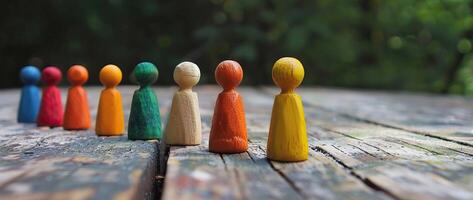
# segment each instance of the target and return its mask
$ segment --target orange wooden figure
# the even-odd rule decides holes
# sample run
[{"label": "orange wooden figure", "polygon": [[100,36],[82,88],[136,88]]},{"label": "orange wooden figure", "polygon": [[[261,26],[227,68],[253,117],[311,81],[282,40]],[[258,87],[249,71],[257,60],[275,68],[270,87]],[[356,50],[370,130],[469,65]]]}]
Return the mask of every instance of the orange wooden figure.
[{"label": "orange wooden figure", "polygon": [[243,77],[243,72],[241,67],[236,61],[227,60],[220,63],[217,67],[215,73],[215,77],[218,83],[223,87],[223,91],[219,95],[217,99],[212,120],[212,124],[209,141],[209,151],[217,153],[241,153],[246,151],[248,147],[247,138],[247,132],[245,118],[243,101],[241,97],[235,89],[240,83]]},{"label": "orange wooden figure", "polygon": [[113,65],[107,65],[101,69],[100,74],[100,81],[106,88],[101,92],[98,109],[95,129],[98,136],[116,136],[123,135],[124,131],[124,116],[122,104],[121,95],[119,91],[115,87],[121,82],[122,76],[122,72],[117,66]]},{"label": "orange wooden figure", "polygon": [[67,77],[72,86],[69,88],[68,93],[65,112],[64,117],[63,128],[66,130],[82,130],[89,129],[91,125],[90,114],[89,110],[87,93],[82,86],[88,79],[88,72],[86,68],[80,65],[75,65],[70,67],[67,73]]}]

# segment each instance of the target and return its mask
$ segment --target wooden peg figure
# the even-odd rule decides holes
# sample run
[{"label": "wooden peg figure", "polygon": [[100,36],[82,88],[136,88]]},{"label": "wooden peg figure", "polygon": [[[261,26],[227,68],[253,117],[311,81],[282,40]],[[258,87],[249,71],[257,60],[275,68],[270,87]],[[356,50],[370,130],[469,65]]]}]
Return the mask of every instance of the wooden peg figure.
[{"label": "wooden peg figure", "polygon": [[198,97],[196,93],[192,91],[192,87],[197,84],[200,78],[200,71],[197,65],[191,62],[183,62],[176,66],[174,73],[174,80],[180,86],[179,91],[176,92],[173,98],[172,104],[168,121],[165,131],[164,140],[166,144],[173,145],[199,145],[201,142],[201,120],[199,108]]},{"label": "wooden peg figure", "polygon": [[66,130],[84,130],[90,128],[91,123],[89,110],[87,93],[82,86],[88,79],[88,72],[86,68],[80,65],[75,65],[70,67],[67,73],[68,80],[72,86],[69,88],[68,93],[65,110],[63,128]]},{"label": "wooden peg figure", "polygon": [[124,116],[122,104],[121,94],[115,87],[121,82],[122,78],[122,72],[117,66],[113,65],[105,65],[101,70],[99,75],[100,81],[106,88],[101,91],[99,102],[96,123],[95,131],[98,136],[118,136],[123,135],[124,131]]},{"label": "wooden peg figure", "polygon": [[209,151],[216,153],[241,153],[246,151],[248,147],[247,138],[247,133],[243,101],[240,95],[235,89],[240,83],[243,77],[243,72],[241,66],[236,62],[231,60],[227,60],[220,63],[217,67],[215,73],[215,77],[219,85],[223,86],[223,90],[219,95],[217,99],[212,120],[212,124],[209,141]]},{"label": "wooden peg figure", "polygon": [[58,89],[57,85],[61,81],[62,75],[61,71],[56,67],[50,66],[43,69],[42,76],[42,81],[47,85],[43,89],[41,102],[40,109],[37,121],[37,125],[39,126],[58,127],[62,125],[63,121],[63,110],[60,90]]},{"label": "wooden peg figure", "polygon": [[281,88],[281,93],[276,96],[273,106],[269,134],[267,148],[267,156],[270,160],[291,162],[308,160],[308,142],[306,130],[306,125],[301,97],[293,90],[301,84],[304,77],[304,69],[300,61],[294,58],[289,57],[285,57],[276,61],[273,67],[272,74],[273,80],[277,86]]},{"label": "wooden peg figure", "polygon": [[140,88],[134,92],[129,119],[128,128],[128,138],[131,140],[145,140],[160,139],[162,135],[161,120],[157,97],[150,86],[158,79],[158,70],[154,64],[147,62],[142,62],[136,66],[133,72],[137,82],[140,84]]},{"label": "wooden peg figure", "polygon": [[17,120],[20,123],[36,123],[38,113],[40,106],[40,91],[36,84],[39,80],[41,76],[40,71],[36,67],[32,66],[25,66],[20,73],[20,77],[24,85],[21,90],[21,94],[19,107],[18,111]]}]

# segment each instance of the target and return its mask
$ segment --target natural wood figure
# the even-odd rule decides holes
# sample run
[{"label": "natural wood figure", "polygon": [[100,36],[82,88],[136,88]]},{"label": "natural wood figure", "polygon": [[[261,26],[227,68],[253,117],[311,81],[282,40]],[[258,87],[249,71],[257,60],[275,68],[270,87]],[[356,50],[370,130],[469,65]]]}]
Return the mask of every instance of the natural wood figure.
[{"label": "natural wood figure", "polygon": [[121,82],[122,78],[122,72],[117,66],[113,65],[107,65],[101,69],[100,74],[100,82],[106,87],[101,91],[99,102],[96,123],[95,131],[98,136],[116,136],[123,135],[124,131],[124,117],[122,101],[121,94],[115,87]]},{"label": "natural wood figure", "polygon": [[44,69],[42,73],[42,81],[47,85],[43,89],[40,109],[37,121],[37,125],[39,126],[58,127],[62,125],[63,121],[63,110],[60,90],[58,89],[57,85],[61,81],[62,75],[61,71],[57,67],[49,66]]},{"label": "natural wood figure", "polygon": [[273,106],[269,134],[267,148],[267,157],[271,160],[291,162],[298,161],[303,161],[308,159],[308,143],[304,113],[301,97],[293,91],[301,84],[304,77],[304,69],[300,61],[294,58],[286,57],[280,59],[274,64],[272,72],[273,80],[277,86],[281,88],[281,93],[276,96]]},{"label": "natural wood figure", "polygon": [[66,130],[82,130],[89,129],[91,125],[91,122],[89,109],[87,93],[82,86],[88,79],[88,72],[86,68],[80,65],[75,65],[70,67],[67,73],[68,81],[73,85],[69,88],[68,93],[65,110],[63,128]]},{"label": "natural wood figure", "polygon": [[174,79],[180,88],[174,95],[168,121],[165,131],[164,140],[166,144],[173,145],[199,145],[201,142],[201,118],[199,108],[198,97],[196,93],[192,91],[192,87],[197,84],[200,78],[200,71],[197,65],[191,62],[183,62],[176,66],[174,73]]},{"label": "natural wood figure", "polygon": [[137,82],[140,84],[140,88],[134,92],[128,124],[128,138],[131,140],[145,140],[160,139],[162,136],[161,120],[157,97],[150,86],[158,79],[158,70],[154,64],[147,62],[142,62],[136,66],[133,72]]},{"label": "natural wood figure", "polygon": [[212,120],[212,124],[209,141],[209,151],[216,153],[241,153],[246,151],[248,147],[246,123],[245,118],[243,101],[241,97],[235,89],[240,83],[243,77],[243,72],[241,67],[236,61],[227,60],[220,63],[217,67],[215,73],[215,77],[218,83],[223,87],[223,91],[219,95],[217,99]]},{"label": "natural wood figure", "polygon": [[36,67],[32,66],[25,66],[20,73],[20,77],[24,85],[21,90],[21,94],[17,117],[17,121],[20,123],[36,123],[37,116],[39,111],[41,98],[40,97],[40,89],[35,85],[39,80],[41,76],[40,71]]}]

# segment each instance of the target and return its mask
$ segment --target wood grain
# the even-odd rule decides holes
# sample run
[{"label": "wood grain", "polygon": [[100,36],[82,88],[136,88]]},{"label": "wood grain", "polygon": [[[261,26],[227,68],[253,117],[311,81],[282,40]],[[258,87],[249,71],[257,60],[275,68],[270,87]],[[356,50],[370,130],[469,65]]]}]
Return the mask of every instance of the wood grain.
[{"label": "wood grain", "polygon": [[[0,147],[0,199],[153,199],[156,195],[156,181],[159,151],[157,141],[141,141],[131,142],[125,136],[100,138],[96,136],[94,131],[65,131],[60,128],[38,128],[34,125],[15,123],[15,107],[19,90],[15,94],[7,92],[5,97],[13,97],[5,100],[4,104],[14,108],[3,111],[11,117],[1,121]],[[87,88],[87,90],[95,101],[91,101],[91,109],[97,109],[98,98],[101,89],[97,87]],[[128,102],[124,109],[129,110],[132,91],[131,87],[118,88],[125,96],[124,102]],[[62,94],[66,94],[64,88]]]},{"label": "wood grain", "polygon": [[405,130],[419,134],[450,141],[454,141],[461,144],[472,146],[473,142],[472,128],[473,112],[472,100],[454,96],[441,96],[429,94],[414,94],[398,92],[390,93],[375,91],[359,91],[337,90],[307,88],[300,91],[304,101],[308,103],[323,109],[349,116],[355,119],[394,128]]}]

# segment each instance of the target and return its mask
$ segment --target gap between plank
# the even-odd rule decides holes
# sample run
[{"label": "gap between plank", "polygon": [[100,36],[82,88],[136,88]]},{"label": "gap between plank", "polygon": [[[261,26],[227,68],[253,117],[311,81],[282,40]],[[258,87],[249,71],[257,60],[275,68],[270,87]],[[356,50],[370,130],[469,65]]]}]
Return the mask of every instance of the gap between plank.
[{"label": "gap between plank", "polygon": [[170,151],[170,147],[166,146],[162,139],[160,140],[161,141],[156,143],[158,151],[157,162],[157,171],[155,179],[155,185],[156,185],[154,190],[156,193],[155,195],[156,199],[162,199],[162,197],[164,189],[165,177],[167,169],[167,163]]},{"label": "gap between plank", "polygon": [[237,187],[239,191],[242,196],[243,199],[249,199],[247,193],[246,195],[245,190],[242,186],[243,183],[240,176],[241,176],[238,172],[238,170],[234,167],[231,168],[227,166],[227,164],[223,156],[223,154],[218,154],[222,161],[224,165],[225,169],[226,172],[233,176],[235,176],[235,182],[237,183]]}]

